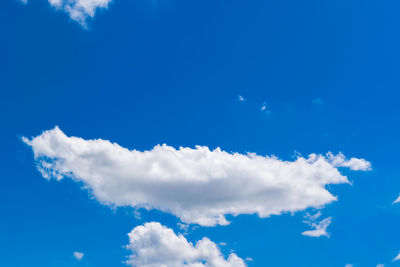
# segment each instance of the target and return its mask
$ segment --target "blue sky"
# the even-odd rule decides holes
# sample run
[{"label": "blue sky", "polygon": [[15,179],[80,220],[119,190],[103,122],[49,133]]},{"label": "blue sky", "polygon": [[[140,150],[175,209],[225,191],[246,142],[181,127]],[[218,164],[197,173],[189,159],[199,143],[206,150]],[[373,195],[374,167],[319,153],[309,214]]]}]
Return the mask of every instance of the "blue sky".
[{"label": "blue sky", "polygon": [[[1,173],[0,266],[78,267],[128,266],[123,262],[143,244],[140,229],[166,232],[169,227],[194,244],[205,236],[215,243],[225,259],[233,252],[248,266],[367,266],[398,266],[400,261],[392,261],[400,252],[400,204],[391,204],[400,194],[400,171],[398,167],[400,98],[399,5],[396,1],[193,1],[114,0],[105,8],[96,8],[92,17],[80,7],[72,6],[80,17],[73,17],[64,1],[52,6],[47,0],[30,0],[27,4],[14,0],[0,1],[0,63]],[[122,152],[110,146],[102,159],[93,150],[86,153],[93,162],[105,161],[83,175],[79,166],[86,166],[82,157],[72,160],[62,153],[71,153],[71,138],[66,136],[80,137],[78,145],[85,146],[89,139],[109,140],[129,149],[153,151],[154,146],[164,143],[175,148],[190,147],[197,156],[196,145],[206,146],[212,151],[217,147],[245,158],[248,151],[260,156],[275,155],[279,164],[315,153],[330,165],[323,169],[330,173],[336,170],[347,177],[350,183],[322,184],[338,201],[318,200],[326,203],[317,209],[311,205],[294,212],[288,212],[263,218],[256,214],[232,216],[225,212],[229,225],[200,225],[193,216],[186,218],[187,228],[181,226],[183,215],[178,211],[166,211],[172,204],[146,210],[124,204],[119,207],[118,190],[109,192],[110,184],[100,184],[106,190],[95,192],[98,181],[116,182],[121,190],[127,187],[118,167],[101,172],[111,156],[118,163]],[[214,207],[213,199],[225,195],[242,205],[252,194],[237,199],[231,181],[245,182],[247,178],[259,181],[258,167],[269,166],[269,162],[249,160],[252,170],[245,171],[249,164],[222,164],[237,158],[209,152],[212,160],[200,164],[195,174],[212,176],[221,171],[224,183],[205,191],[203,199],[174,199],[176,205],[188,205],[185,211],[194,212],[199,205]],[[20,138],[44,137],[43,131],[51,130],[58,125],[62,132],[52,131],[62,147],[55,156],[44,151],[42,146],[55,143],[25,144]],[[340,151],[349,159],[354,157],[370,162],[372,170],[357,171],[333,163],[324,156],[329,150],[336,156]],[[142,190],[151,203],[163,205],[183,191],[181,185],[166,183],[165,192],[152,193]],[[312,185],[326,176],[271,175],[272,180],[289,187],[308,189],[297,184],[303,178]],[[318,224],[322,219],[332,218],[325,235],[314,237],[301,234],[314,228],[304,222],[308,213],[313,215],[320,212],[321,216],[310,221]],[[44,178],[37,168],[43,158],[58,165],[49,167],[65,176],[62,180]],[[162,178],[136,174],[147,166],[139,165],[125,176],[143,179]],[[176,179],[188,178],[188,189],[198,193],[192,183],[191,169],[187,166],[187,175]],[[127,234],[133,230],[138,239],[128,250],[124,246],[131,244]],[[275,208],[278,202],[257,202],[261,208]],[[314,162],[309,162],[305,170],[314,171]],[[164,228],[152,223],[143,228],[135,227],[158,221]],[[74,257],[73,252],[83,253],[83,258]],[[103,192],[108,197],[109,205],[105,204]],[[190,245],[184,244],[184,249],[195,250]],[[35,160],[32,150],[40,154]],[[246,206],[245,212],[255,208]],[[271,197],[264,191],[262,197]]]}]

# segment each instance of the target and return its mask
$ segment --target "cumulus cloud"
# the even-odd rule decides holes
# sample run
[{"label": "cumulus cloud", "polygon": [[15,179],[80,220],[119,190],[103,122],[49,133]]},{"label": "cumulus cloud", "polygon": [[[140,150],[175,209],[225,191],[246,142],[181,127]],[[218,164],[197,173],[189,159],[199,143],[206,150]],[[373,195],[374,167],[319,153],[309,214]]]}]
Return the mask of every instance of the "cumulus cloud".
[{"label": "cumulus cloud", "polygon": [[83,256],[84,258],[84,253],[80,252],[73,252],[73,254],[74,258],[78,260],[78,261],[82,260]]},{"label": "cumulus cloud", "polygon": [[309,230],[302,232],[302,235],[313,237],[316,237],[325,236],[329,237],[329,235],[327,232],[327,228],[331,223],[332,218],[330,217],[328,217],[318,222],[314,222],[309,225],[313,228],[313,230]]},{"label": "cumulus cloud", "polygon": [[328,152],[327,156],[312,154],[307,157],[299,157],[293,161],[284,161],[272,156],[262,156],[251,153],[245,154],[225,152],[219,148],[212,150],[205,146],[190,148],[181,147],[177,149],[166,145],[158,145],[147,151],[129,150],[109,141],[100,139],[87,140],[77,137],[68,137],[57,127],[31,139],[22,138],[33,150],[38,169],[46,179],[54,178],[60,180],[64,177],[69,177],[78,182],[82,182],[101,203],[116,206],[131,206],[137,208],[156,209],[173,214],[178,217],[185,223],[194,223],[204,226],[225,225],[229,223],[224,215],[256,214],[262,218],[287,212],[294,212],[313,207],[318,208],[338,199],[327,190],[326,185],[348,183],[347,177],[341,174],[336,167],[347,167],[354,170],[370,170],[370,163],[362,159],[347,159],[340,153],[337,157]]},{"label": "cumulus cloud", "polygon": [[127,248],[132,251],[126,264],[137,267],[182,267],[186,266],[191,267],[246,267],[245,262],[235,254],[231,253],[226,260],[216,244],[206,237],[197,242],[195,245],[190,242],[182,235],[175,234],[173,230],[166,227],[157,222],[152,222],[136,227],[128,234],[129,238],[129,244]]},{"label": "cumulus cloud", "polygon": [[400,194],[393,202],[393,204],[400,203]]},{"label": "cumulus cloud", "polygon": [[[98,9],[106,9],[112,0],[47,0],[51,6],[68,14],[71,19],[77,22],[86,28],[86,22],[88,18],[94,18],[95,14]],[[20,0],[27,4],[28,1],[29,0]]]}]

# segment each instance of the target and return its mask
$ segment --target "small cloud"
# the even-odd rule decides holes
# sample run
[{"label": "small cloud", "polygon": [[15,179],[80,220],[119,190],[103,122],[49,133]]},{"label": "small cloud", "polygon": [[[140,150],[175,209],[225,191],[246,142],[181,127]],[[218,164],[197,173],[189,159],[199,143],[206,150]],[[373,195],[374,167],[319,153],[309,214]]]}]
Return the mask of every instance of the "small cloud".
[{"label": "small cloud", "polygon": [[266,103],[264,102],[261,107],[260,109],[261,111],[265,111],[267,108]]},{"label": "small cloud", "polygon": [[187,234],[189,229],[189,225],[184,223],[177,223],[177,226],[182,230],[184,235],[185,235]]},{"label": "small cloud", "polygon": [[[73,20],[79,23],[83,28],[87,28],[87,19],[94,18],[97,11],[103,9],[107,9],[112,0],[48,0],[48,3],[54,8],[59,11],[63,11]],[[27,5],[28,0],[18,0],[23,3]]]},{"label": "small cloud", "polygon": [[237,97],[238,101],[242,102],[246,100],[242,95],[238,95]]},{"label": "small cloud", "polygon": [[317,219],[322,215],[321,211],[317,211],[315,214],[311,215],[311,214],[307,212],[304,217],[307,220],[303,221],[308,224],[311,222],[315,221]]},{"label": "small cloud", "polygon": [[391,261],[396,261],[400,260],[400,252],[399,254]]},{"label": "small cloud", "polygon": [[377,264],[377,266],[375,267],[384,267],[384,264]]},{"label": "small cloud", "polygon": [[226,246],[228,244],[225,242],[220,242],[219,245],[222,246]]},{"label": "small cloud", "polygon": [[313,104],[318,105],[323,105],[324,104],[324,100],[323,102],[322,98],[318,97],[312,100],[312,102]]},{"label": "small cloud", "polygon": [[136,208],[133,212],[134,218],[137,220],[141,220],[142,219],[142,215],[140,211],[137,209]]},{"label": "small cloud", "polygon": [[346,264],[345,267],[353,267],[353,264]]},{"label": "small cloud", "polygon": [[77,260],[79,261],[82,260],[83,256],[84,258],[84,253],[80,252],[73,252],[73,257]]},{"label": "small cloud", "polygon": [[328,160],[333,166],[340,167],[346,167],[354,171],[368,171],[372,170],[371,163],[368,161],[364,159],[357,158],[353,158],[347,159],[342,153],[338,153],[337,156],[330,152],[328,152],[327,155]]},{"label": "small cloud", "polygon": [[400,203],[400,195],[391,203],[393,204]]},{"label": "small cloud", "polygon": [[331,221],[332,217],[328,217],[318,222],[305,222],[315,229],[302,232],[302,235],[313,237],[317,237],[324,236],[329,237],[329,235],[327,232],[327,228],[331,223]]},{"label": "small cloud", "polygon": [[263,102],[263,103],[260,108],[260,111],[264,112],[268,114],[272,113],[271,112],[270,108],[269,110],[266,103],[267,102]]},{"label": "small cloud", "polygon": [[253,258],[249,257],[248,257],[244,260],[247,261],[253,261]]}]

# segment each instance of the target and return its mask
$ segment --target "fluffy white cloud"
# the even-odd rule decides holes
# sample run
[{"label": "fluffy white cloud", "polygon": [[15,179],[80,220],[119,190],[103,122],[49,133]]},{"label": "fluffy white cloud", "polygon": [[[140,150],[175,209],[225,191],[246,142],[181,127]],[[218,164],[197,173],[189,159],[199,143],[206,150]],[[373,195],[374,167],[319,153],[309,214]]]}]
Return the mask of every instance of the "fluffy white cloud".
[{"label": "fluffy white cloud", "polygon": [[[97,9],[108,8],[109,3],[113,0],[48,0],[49,4],[58,10],[61,10],[67,13],[71,19],[79,23],[86,28],[86,19],[94,17]],[[23,2],[27,4],[28,0],[21,0]]]},{"label": "fluffy white cloud", "polygon": [[80,252],[73,252],[73,254],[74,258],[78,260],[78,261],[82,260],[83,256],[84,258],[84,253]]},{"label": "fluffy white cloud", "polygon": [[127,248],[131,250],[133,254],[129,258],[126,264],[137,267],[201,267],[246,267],[245,262],[235,254],[231,253],[226,260],[216,244],[207,238],[203,238],[194,245],[190,242],[182,235],[176,235],[172,229],[167,228],[156,222],[150,222],[136,227],[128,234],[130,242]]},{"label": "fluffy white cloud", "polygon": [[314,230],[310,230],[302,232],[302,235],[313,237],[316,237],[325,236],[329,237],[329,235],[327,232],[327,228],[331,223],[332,218],[330,217],[328,217],[318,222],[314,222],[310,224],[313,229]]},{"label": "fluffy white cloud", "polygon": [[295,161],[284,161],[272,156],[261,156],[254,154],[229,153],[217,148],[211,151],[208,147],[197,145],[195,149],[182,147],[178,149],[165,145],[158,145],[148,151],[129,150],[106,140],[86,140],[76,137],[68,137],[57,127],[31,139],[23,138],[24,142],[32,147],[38,167],[44,177],[59,180],[66,176],[83,183],[101,203],[117,206],[129,206],[156,209],[176,215],[185,223],[196,223],[203,226],[225,225],[229,223],[224,215],[257,214],[262,218],[287,212],[294,212],[313,207],[321,207],[338,199],[326,189],[326,185],[348,183],[347,177],[340,174],[337,167],[344,166],[356,170],[370,170],[370,163],[362,159],[346,159],[341,153],[336,157],[330,153],[326,156],[312,154],[306,158],[299,156]]}]

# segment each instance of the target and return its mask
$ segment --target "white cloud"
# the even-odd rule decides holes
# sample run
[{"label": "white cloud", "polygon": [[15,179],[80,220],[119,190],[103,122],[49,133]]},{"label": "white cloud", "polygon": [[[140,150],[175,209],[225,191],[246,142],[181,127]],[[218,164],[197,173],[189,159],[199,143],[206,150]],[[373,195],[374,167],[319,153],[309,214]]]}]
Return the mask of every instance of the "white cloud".
[{"label": "white cloud", "polygon": [[400,252],[399,254],[391,261],[396,261],[400,260]]},{"label": "white cloud", "polygon": [[[67,13],[71,19],[79,23],[84,27],[86,27],[86,22],[88,18],[94,18],[95,14],[98,9],[106,9],[112,0],[48,0],[49,4],[58,10],[61,10]],[[28,0],[21,0],[23,2],[27,4]]]},{"label": "white cloud", "polygon": [[340,167],[346,167],[352,170],[358,171],[359,170],[365,171],[367,170],[371,170],[371,163],[363,159],[353,158],[348,159],[341,153],[337,153],[339,154],[335,155],[330,152],[328,153],[327,154],[327,160],[333,165],[331,166]]},{"label": "white cloud", "polygon": [[128,234],[130,242],[127,248],[131,250],[133,254],[129,256],[127,263],[129,265],[137,267],[182,267],[186,266],[191,267],[246,267],[245,262],[235,254],[231,253],[226,260],[215,243],[207,238],[203,238],[194,245],[190,242],[182,235],[176,235],[173,230],[166,227],[157,222],[150,222],[136,227]]},{"label": "white cloud", "polygon": [[315,222],[311,223],[311,227],[315,230],[310,230],[302,232],[302,235],[313,237],[316,237],[325,236],[329,237],[329,235],[327,232],[327,228],[331,223],[331,217],[329,217],[317,222]]},{"label": "white cloud", "polygon": [[84,253],[80,252],[73,252],[73,254],[74,258],[78,260],[78,261],[82,260],[83,256],[84,258]]},{"label": "white cloud", "polygon": [[260,108],[261,111],[267,113],[265,114],[271,115],[272,112],[271,111],[268,107],[266,103],[267,102],[263,102],[263,103]]},{"label": "white cloud", "polygon": [[[329,152],[327,156],[312,154],[306,158],[299,156],[295,161],[284,161],[272,156],[261,156],[251,153],[247,154],[229,153],[218,148],[210,151],[208,147],[198,145],[195,149],[182,147],[178,149],[165,145],[158,145],[148,151],[129,150],[118,145],[102,139],[86,140],[76,137],[68,137],[57,127],[30,140],[23,138],[24,142],[32,147],[39,171],[46,179],[54,178],[59,180],[66,176],[83,183],[101,203],[116,206],[130,206],[138,208],[156,209],[176,215],[185,223],[196,223],[203,226],[225,225],[229,223],[224,215],[257,214],[263,218],[271,215],[304,210],[310,207],[318,208],[338,199],[327,190],[326,185],[348,183],[347,177],[340,174],[337,167],[344,166],[354,169],[369,169],[371,165],[367,161],[353,158],[348,161],[342,154],[338,154],[339,160]],[[356,161],[357,165],[349,164]]]},{"label": "white cloud", "polygon": [[264,102],[261,107],[260,110],[262,111],[266,111],[267,109],[266,103]]},{"label": "white cloud", "polygon": [[[351,264],[346,264],[345,267],[352,267],[355,265]],[[384,264],[377,264],[377,266],[375,267],[384,267]]]},{"label": "white cloud", "polygon": [[237,99],[240,101],[245,101],[246,100],[242,95],[238,95]]},{"label": "white cloud", "polygon": [[313,222],[318,219],[322,215],[321,211],[317,211],[315,214],[311,215],[311,214],[307,212],[305,215],[305,220],[304,222],[308,224],[311,224],[309,223]]},{"label": "white cloud", "polygon": [[400,194],[393,202],[393,204],[399,203],[400,201]]}]

